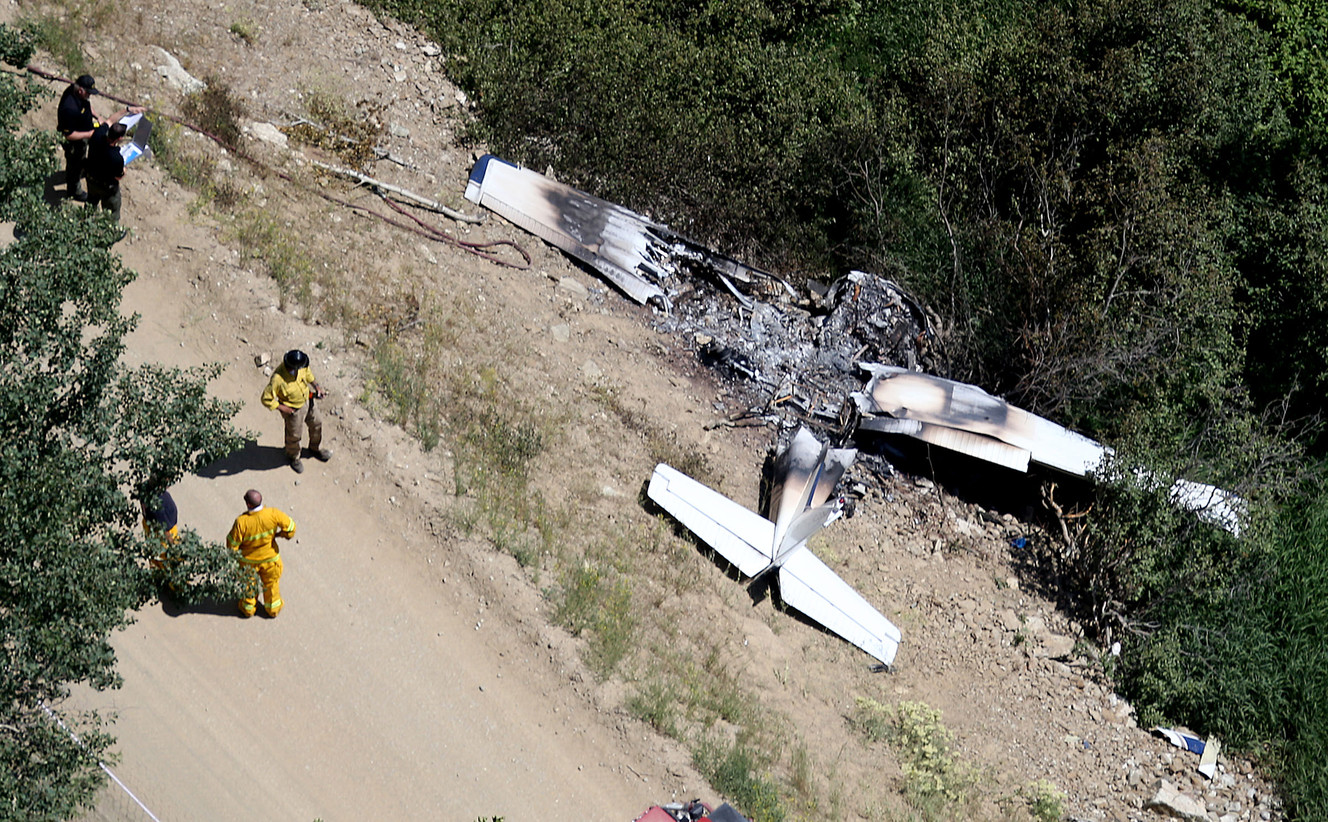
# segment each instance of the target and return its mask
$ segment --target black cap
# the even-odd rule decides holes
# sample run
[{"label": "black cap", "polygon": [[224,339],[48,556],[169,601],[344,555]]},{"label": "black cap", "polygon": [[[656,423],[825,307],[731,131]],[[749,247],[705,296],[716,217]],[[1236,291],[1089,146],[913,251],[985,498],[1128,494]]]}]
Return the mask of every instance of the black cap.
[{"label": "black cap", "polygon": [[90,91],[95,87],[95,79],[90,75],[84,74],[77,78],[78,79],[74,82],[79,86]]},{"label": "black cap", "polygon": [[309,365],[310,361],[308,355],[299,350],[290,350],[284,355],[283,362],[288,371],[294,372]]}]

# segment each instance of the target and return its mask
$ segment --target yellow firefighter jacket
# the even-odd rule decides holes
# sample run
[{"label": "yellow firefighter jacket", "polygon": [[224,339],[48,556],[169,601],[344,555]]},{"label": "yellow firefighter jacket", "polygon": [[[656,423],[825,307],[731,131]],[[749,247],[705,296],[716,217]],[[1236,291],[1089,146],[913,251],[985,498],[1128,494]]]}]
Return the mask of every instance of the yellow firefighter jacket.
[{"label": "yellow firefighter jacket", "polygon": [[228,536],[227,545],[241,554],[241,562],[256,565],[271,561],[280,554],[274,543],[275,537],[292,538],[296,529],[295,521],[278,509],[261,506],[238,516]]},{"label": "yellow firefighter jacket", "polygon": [[262,404],[270,410],[276,410],[280,404],[295,409],[302,407],[309,399],[312,388],[316,381],[309,367],[302,368],[293,376],[282,366],[276,369],[262,395]]}]

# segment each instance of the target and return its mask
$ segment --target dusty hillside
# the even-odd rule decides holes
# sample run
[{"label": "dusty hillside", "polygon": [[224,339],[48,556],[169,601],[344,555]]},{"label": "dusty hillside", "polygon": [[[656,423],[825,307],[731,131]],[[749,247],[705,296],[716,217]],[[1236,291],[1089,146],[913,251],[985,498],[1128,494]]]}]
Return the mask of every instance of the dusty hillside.
[{"label": "dusty hillside", "polygon": [[[120,777],[164,819],[228,819],[261,802],[274,818],[537,819],[549,806],[593,819],[628,820],[652,801],[715,793],[692,768],[689,739],[730,734],[765,746],[765,771],[792,787],[789,807],[809,818],[908,819],[900,758],[853,727],[859,696],[887,706],[916,701],[939,711],[954,740],[954,760],[977,786],[970,804],[947,806],[943,818],[1026,818],[1037,780],[1063,791],[1068,816],[1097,820],[1147,819],[1159,779],[1176,785],[1216,821],[1276,818],[1277,802],[1247,761],[1224,757],[1214,781],[1195,774],[1196,758],[1143,731],[1074,646],[1080,631],[1032,591],[1010,539],[1026,532],[1019,520],[961,500],[944,486],[902,474],[871,485],[856,514],[818,537],[816,552],[902,628],[905,638],[894,673],[872,674],[863,654],[750,592],[637,498],[656,458],[687,460],[734,498],[755,507],[759,468],[774,437],[770,430],[713,427],[731,391],[694,362],[692,341],[654,332],[650,316],[541,243],[495,217],[476,225],[427,217],[459,240],[516,242],[534,258],[529,269],[506,267],[319,197],[321,192],[390,216],[377,196],[311,172],[310,158],[336,159],[270,133],[312,117],[310,100],[339,100],[379,121],[386,156],[364,167],[369,174],[472,214],[461,193],[476,152],[456,143],[469,109],[442,73],[445,56],[418,34],[338,1],[133,3],[91,26],[83,48],[103,90],[181,116],[180,92],[167,77],[168,53],[192,76],[220,80],[245,107],[243,148],[264,164],[258,168],[185,131],[179,144],[209,157],[210,203],[170,179],[162,163],[131,166],[125,185],[125,262],[142,275],[125,299],[144,319],[131,358],[230,364],[216,391],[250,401],[238,422],[258,434],[254,446],[180,487],[181,515],[206,534],[223,534],[246,487],[258,487],[305,528],[287,566],[288,608],[276,622],[233,620],[229,612],[151,611],[118,642],[127,684],[121,693],[82,698],[119,709]],[[315,352],[314,368],[334,392],[328,429],[336,458],[297,477],[281,464],[279,425],[255,403],[265,377],[254,359],[295,346]],[[384,418],[391,390],[420,382],[491,427],[535,431],[541,440],[524,485],[474,476],[461,415],[408,423],[441,439],[431,452]],[[629,598],[594,600],[595,608],[631,610],[631,647],[614,649],[550,623],[580,626],[570,590],[603,577]],[[685,708],[676,688],[714,688],[717,681],[744,707],[718,719]],[[308,260],[304,284],[279,288],[271,269]],[[139,812],[112,791],[99,814],[127,820]],[[397,351],[395,379],[371,369],[384,350]],[[44,12],[25,2],[5,14]],[[53,122],[54,95],[41,115]]]}]

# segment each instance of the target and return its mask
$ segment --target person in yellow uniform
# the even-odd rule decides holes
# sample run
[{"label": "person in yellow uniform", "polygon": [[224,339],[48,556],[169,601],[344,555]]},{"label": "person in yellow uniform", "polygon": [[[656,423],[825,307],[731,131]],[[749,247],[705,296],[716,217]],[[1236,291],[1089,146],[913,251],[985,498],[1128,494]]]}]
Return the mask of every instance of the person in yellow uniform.
[{"label": "person in yellow uniform", "polygon": [[236,604],[244,617],[254,616],[257,608],[257,583],[261,581],[265,611],[269,617],[276,617],[284,605],[280,595],[279,581],[283,571],[283,564],[275,541],[275,537],[294,538],[296,523],[282,511],[264,506],[261,492],[251,489],[244,494],[247,511],[237,517],[227,539],[228,547],[238,552],[241,565],[256,573],[257,579],[251,574],[246,579],[247,595]]},{"label": "person in yellow uniform", "polygon": [[307,426],[309,433],[309,451],[320,460],[325,462],[330,459],[332,452],[322,447],[322,422],[317,412],[315,400],[322,399],[324,395],[311,370],[309,356],[300,350],[291,350],[284,355],[282,365],[276,369],[262,395],[261,401],[266,408],[280,412],[285,422],[285,453],[292,469],[297,473],[302,473],[301,446],[302,428]]}]

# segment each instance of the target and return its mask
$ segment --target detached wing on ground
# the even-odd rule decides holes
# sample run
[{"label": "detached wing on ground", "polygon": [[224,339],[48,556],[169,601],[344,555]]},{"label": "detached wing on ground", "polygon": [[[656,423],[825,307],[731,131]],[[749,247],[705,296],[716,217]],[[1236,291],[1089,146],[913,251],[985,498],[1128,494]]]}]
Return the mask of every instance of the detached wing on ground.
[{"label": "detached wing on ground", "polygon": [[731,562],[744,576],[753,577],[769,568],[773,559],[771,551],[774,534],[773,523],[662,462],[654,469],[647,495],[704,542]]},{"label": "detached wing on ground", "polygon": [[893,662],[902,638],[899,629],[809,550],[803,548],[785,561],[779,570],[779,591],[785,603],[868,653],[889,667]]},{"label": "detached wing on ground", "polygon": [[776,517],[774,523],[663,463],[656,467],[647,492],[651,498],[717,552],[733,563],[744,576],[755,577],[777,567],[780,593],[784,602],[889,666],[893,663],[901,637],[895,626],[805,547],[807,539],[840,515],[841,502],[828,499],[856,452],[848,449],[828,449],[802,428],[777,461],[770,506]]},{"label": "detached wing on ground", "polygon": [[[871,376],[865,390],[852,395],[864,429],[905,435],[1019,471],[1027,471],[1030,462],[1088,478],[1111,453],[1110,449],[1091,439],[991,395],[978,387],[898,367],[867,363],[858,364]],[[1170,483],[1170,498],[1178,506],[1195,512],[1200,518],[1239,536],[1246,505],[1240,497],[1216,487],[1180,479]],[[1146,472],[1137,478],[1142,483],[1161,486],[1163,480]]]},{"label": "detached wing on ground", "polygon": [[740,288],[781,289],[791,295],[793,290],[780,279],[706,248],[629,209],[581,191],[532,170],[517,166],[490,155],[482,156],[472,170],[465,193],[467,199],[494,212],[590,266],[636,302],[669,308],[671,294],[678,288],[674,279],[683,271],[702,271],[716,278],[740,300],[750,305]]}]

